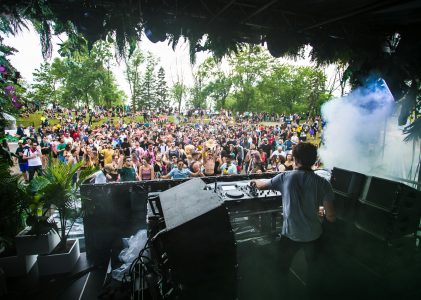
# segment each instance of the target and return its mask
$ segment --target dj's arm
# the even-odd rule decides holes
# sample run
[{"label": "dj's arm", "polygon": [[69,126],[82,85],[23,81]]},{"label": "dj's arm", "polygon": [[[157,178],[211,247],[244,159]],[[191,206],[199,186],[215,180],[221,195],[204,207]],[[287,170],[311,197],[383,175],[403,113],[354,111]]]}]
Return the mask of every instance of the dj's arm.
[{"label": "dj's arm", "polygon": [[269,189],[270,185],[268,180],[254,180],[249,184],[253,187],[255,187],[260,190],[265,190]]},{"label": "dj's arm", "polygon": [[283,180],[285,173],[281,173],[270,179],[266,180],[252,180],[250,184],[260,190],[275,190],[280,191],[280,190],[283,185]]}]

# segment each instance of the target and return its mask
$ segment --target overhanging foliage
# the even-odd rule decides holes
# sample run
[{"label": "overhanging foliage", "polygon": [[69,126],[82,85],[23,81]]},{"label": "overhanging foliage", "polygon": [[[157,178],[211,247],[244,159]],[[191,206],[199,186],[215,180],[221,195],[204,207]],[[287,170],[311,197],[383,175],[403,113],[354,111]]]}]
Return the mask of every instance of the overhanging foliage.
[{"label": "overhanging foliage", "polygon": [[[5,0],[0,5],[2,15],[7,17],[9,31],[15,30],[25,17],[37,23],[45,57],[50,54],[50,40],[52,32],[67,32],[71,35],[75,30],[84,35],[91,46],[97,39],[104,39],[112,32],[119,53],[123,55],[128,47],[132,53],[143,31],[152,42],[169,41],[174,47],[181,38],[186,38],[190,43],[190,52],[193,61],[195,52],[208,50],[213,52],[216,57],[221,57],[239,49],[246,43],[266,43],[271,54],[277,57],[284,55],[296,56],[301,54],[305,45],[312,45],[312,59],[321,64],[339,61],[350,64],[347,73],[353,84],[357,85],[373,72],[384,78],[388,84],[396,100],[402,101],[404,108],[400,117],[402,124],[413,113],[418,117],[420,112],[415,110],[416,104],[420,102],[421,56],[421,45],[418,28],[420,24],[421,6],[420,1],[402,0],[357,0],[344,2],[335,0],[315,1],[308,0],[298,1],[280,1],[258,0],[241,1],[225,0],[217,1],[205,0],[201,1],[185,0],[174,1],[122,0],[118,1],[104,0],[58,0],[54,1],[38,0]],[[415,133],[416,138],[420,138],[421,133]],[[416,89],[416,96],[410,91]]]}]

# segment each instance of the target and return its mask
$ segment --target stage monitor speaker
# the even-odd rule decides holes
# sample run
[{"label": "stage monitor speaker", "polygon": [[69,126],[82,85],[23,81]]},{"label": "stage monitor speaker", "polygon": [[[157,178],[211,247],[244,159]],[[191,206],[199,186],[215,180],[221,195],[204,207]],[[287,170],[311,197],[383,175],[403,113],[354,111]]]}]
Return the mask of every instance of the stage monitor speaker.
[{"label": "stage monitor speaker", "polygon": [[344,194],[347,196],[354,198],[358,198],[360,195],[363,188],[366,177],[365,175],[352,171],[334,167],[332,171],[331,181],[332,187],[334,190]]},{"label": "stage monitor speaker", "polygon": [[358,199],[342,193],[339,193],[335,191],[334,195],[335,193],[334,205],[337,218],[344,221],[348,223],[353,223],[355,220],[355,212]]},{"label": "stage monitor speaker", "polygon": [[365,175],[355,172],[335,167],[332,171],[331,181],[332,187],[335,193],[335,208],[336,214],[339,219],[350,223],[354,222],[356,204],[364,186],[364,183],[366,179]]},{"label": "stage monitor speaker", "polygon": [[355,225],[359,228],[381,239],[389,241],[403,237],[407,235],[415,234],[420,221],[421,213],[421,192],[401,183],[376,177],[368,177],[362,194],[356,209],[356,214]]},{"label": "stage monitor speaker", "polygon": [[360,202],[369,204],[383,209],[389,211],[408,208],[411,209],[419,209],[421,204],[421,192],[400,182],[390,180],[377,177],[367,177],[362,194],[360,198]]},{"label": "stage monitor speaker", "polygon": [[236,287],[237,281],[236,260],[236,246],[227,211],[217,194],[205,189],[205,183],[200,179],[192,179],[159,194],[166,230],[160,234],[154,243],[153,247],[164,256],[168,258],[167,267],[170,271],[172,279],[182,291],[182,299],[235,299],[237,295]]}]

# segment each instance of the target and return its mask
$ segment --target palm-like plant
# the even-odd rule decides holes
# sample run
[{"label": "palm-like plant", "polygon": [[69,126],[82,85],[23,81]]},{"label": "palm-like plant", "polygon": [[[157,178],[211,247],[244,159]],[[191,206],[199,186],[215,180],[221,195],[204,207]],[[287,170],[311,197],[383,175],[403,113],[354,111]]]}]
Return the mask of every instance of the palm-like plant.
[{"label": "palm-like plant", "polygon": [[38,195],[33,192],[30,187],[25,184],[20,174],[12,174],[9,167],[5,162],[0,162],[0,220],[3,220],[0,224],[0,244],[8,250],[13,249],[14,241],[16,234],[24,228],[26,223],[32,229],[27,233],[38,235],[46,233],[52,229],[58,230],[55,223],[50,222],[46,214],[48,210]]},{"label": "palm-like plant", "polygon": [[0,164],[0,239],[0,253],[11,249],[14,242],[14,238],[19,231],[24,227],[23,216],[27,201],[29,195],[25,192],[26,188],[22,183],[20,179],[20,175],[12,175],[8,163],[2,161]]},{"label": "palm-like plant", "polygon": [[[60,228],[58,233],[60,237],[60,248],[65,249],[66,247],[68,235],[73,225],[77,215],[77,201],[79,199],[77,192],[81,184],[96,171],[93,167],[81,170],[77,180],[74,182],[74,178],[84,163],[80,162],[71,165],[58,161],[50,161],[45,170],[43,176],[38,176],[31,181],[31,187],[33,191],[40,195],[44,204],[48,207],[55,207],[58,211],[60,223]],[[72,224],[70,226],[66,226],[67,220],[72,220]]]}]

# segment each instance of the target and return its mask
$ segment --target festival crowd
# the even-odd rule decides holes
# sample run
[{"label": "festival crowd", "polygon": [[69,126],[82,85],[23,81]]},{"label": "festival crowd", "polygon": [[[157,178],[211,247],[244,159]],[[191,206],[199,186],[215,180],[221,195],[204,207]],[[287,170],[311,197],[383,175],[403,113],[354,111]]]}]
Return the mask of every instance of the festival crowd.
[{"label": "festival crowd", "polygon": [[[143,115],[143,123],[135,122],[124,122],[126,116],[133,117],[127,109],[106,109],[97,107],[93,110],[84,109],[80,111],[64,109],[50,109],[45,111],[39,128],[30,127],[25,129],[20,124],[17,130],[18,146],[14,156],[26,181],[31,181],[35,174],[41,175],[49,159],[56,159],[71,165],[83,161],[81,169],[93,166],[99,168],[91,180],[95,183],[103,183],[107,182],[186,178],[194,176],[212,176],[286,171],[295,168],[291,152],[294,145],[307,140],[315,140],[322,124],[319,116],[311,118],[306,114],[279,115],[275,114],[235,114],[225,111],[213,114],[203,111],[190,111],[181,116],[176,114],[172,123],[168,114],[153,115],[147,112],[137,112]],[[105,120],[104,125],[92,125],[95,120]],[[53,126],[48,123],[52,119],[58,119],[59,123]]]}]

